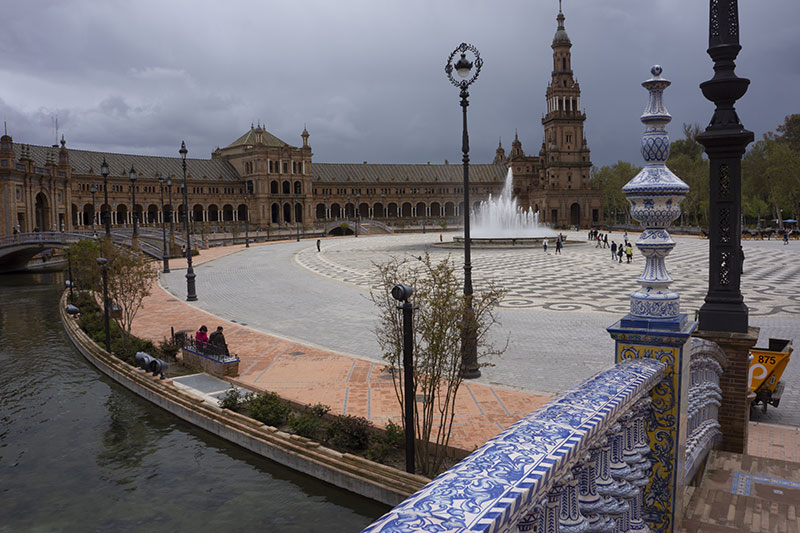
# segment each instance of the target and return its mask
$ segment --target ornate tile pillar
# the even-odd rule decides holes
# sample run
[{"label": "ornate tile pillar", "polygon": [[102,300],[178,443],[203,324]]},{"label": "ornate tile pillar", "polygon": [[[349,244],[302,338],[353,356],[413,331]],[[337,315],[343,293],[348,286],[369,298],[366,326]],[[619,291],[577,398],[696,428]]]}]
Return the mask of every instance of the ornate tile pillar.
[{"label": "ornate tile pillar", "polygon": [[[643,273],[637,280],[641,287],[631,295],[630,313],[607,329],[615,342],[615,363],[630,359],[652,358],[667,365],[667,375],[651,392],[652,406],[646,426],[651,466],[642,499],[642,517],[652,531],[676,531],[683,508],[681,500],[683,491],[680,485],[684,468],[689,378],[688,340],[697,325],[680,311],[680,296],[668,287],[672,281],[666,269],[665,259],[675,245],[666,228],[680,216],[680,203],[688,192],[689,187],[666,167],[670,144],[666,126],[672,119],[663,102],[663,92],[671,83],[661,77],[662,69],[657,64],[651,70],[652,77],[642,84],[649,92],[649,102],[640,120],[646,126],[640,147],[646,165],[623,189],[631,205],[630,214],[643,225],[643,232],[636,245],[646,261]],[[617,471],[623,472],[624,464],[617,464]],[[635,502],[634,516],[640,511]]]}]

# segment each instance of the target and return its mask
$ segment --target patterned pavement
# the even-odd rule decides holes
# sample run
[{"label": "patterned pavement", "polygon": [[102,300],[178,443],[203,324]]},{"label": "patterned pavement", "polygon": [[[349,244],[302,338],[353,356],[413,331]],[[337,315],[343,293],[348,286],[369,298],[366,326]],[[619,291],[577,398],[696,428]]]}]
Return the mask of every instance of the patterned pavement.
[{"label": "patterned pavement", "polygon": [[[605,329],[628,311],[628,295],[635,290],[644,262],[636,251],[633,264],[612,262],[609,250],[586,243],[584,233],[570,233],[563,255],[546,254],[540,249],[473,249],[473,279],[477,291],[490,279],[509,291],[499,315],[502,325],[494,336],[499,342],[509,338],[509,350],[491,367],[485,368],[478,383],[510,387],[540,394],[558,393],[612,364],[613,344]],[[439,233],[325,239],[318,254],[313,240],[256,246],[196,267],[199,301],[194,305],[231,322],[371,361],[381,360],[374,336],[375,312],[368,293],[376,279],[373,263],[385,261],[389,255],[417,257],[428,251],[436,260],[449,254],[458,265],[463,257],[460,250],[438,247]],[[779,241],[744,241],[746,258],[742,289],[751,313],[751,324],[762,328],[758,346],[766,345],[768,337],[794,338],[795,347],[800,344],[800,243],[794,240],[786,247]],[[692,314],[702,304],[707,281],[707,240],[675,236],[677,247],[666,260],[677,291],[681,294],[683,311]],[[770,409],[762,421],[800,426],[800,361],[795,356],[783,376],[788,386],[779,409]],[[162,278],[162,284],[177,296],[185,295],[183,272],[177,270]],[[610,239],[619,242],[623,235],[613,234]]]}]

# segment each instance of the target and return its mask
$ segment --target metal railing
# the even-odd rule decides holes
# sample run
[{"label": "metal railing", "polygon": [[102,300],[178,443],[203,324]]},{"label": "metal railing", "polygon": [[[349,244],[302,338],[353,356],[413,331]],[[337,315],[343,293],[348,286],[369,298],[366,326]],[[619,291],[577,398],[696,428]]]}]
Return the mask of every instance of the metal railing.
[{"label": "metal railing", "polygon": [[199,342],[194,338],[187,335],[183,343],[183,349],[191,351],[197,354],[202,355],[222,363],[225,363],[239,360],[238,355],[230,353],[226,344],[222,346],[205,342]]}]

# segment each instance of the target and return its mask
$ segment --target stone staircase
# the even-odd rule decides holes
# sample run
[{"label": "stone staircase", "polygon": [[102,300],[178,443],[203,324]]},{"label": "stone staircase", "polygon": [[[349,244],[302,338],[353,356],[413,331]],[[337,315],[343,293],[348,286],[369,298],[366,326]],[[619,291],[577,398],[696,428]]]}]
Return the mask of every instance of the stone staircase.
[{"label": "stone staircase", "polygon": [[800,509],[800,464],[781,460],[715,451],[710,453],[704,476],[699,487],[689,488],[689,501],[681,526],[681,531],[688,533],[700,532],[709,533],[780,532],[800,533],[800,521],[797,516]]}]

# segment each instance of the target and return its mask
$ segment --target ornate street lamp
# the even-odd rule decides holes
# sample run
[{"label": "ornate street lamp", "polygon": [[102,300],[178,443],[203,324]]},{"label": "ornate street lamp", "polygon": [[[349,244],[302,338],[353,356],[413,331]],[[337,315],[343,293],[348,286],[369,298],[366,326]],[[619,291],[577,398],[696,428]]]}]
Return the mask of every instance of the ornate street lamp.
[{"label": "ornate street lamp", "polygon": [[135,194],[135,184],[137,177],[135,168],[132,166],[129,172],[129,177],[131,185],[132,205],[132,213],[131,211],[133,226],[133,231],[132,236],[134,239],[138,237],[138,230],[136,209]]},{"label": "ornate street lamp", "polygon": [[103,209],[101,209],[101,214],[105,228],[105,233],[107,238],[110,238],[110,220],[111,216],[108,195],[108,182],[109,168],[105,158],[101,164],[101,175],[103,176],[104,204]]},{"label": "ornate street lamp", "polygon": [[[464,276],[465,312],[462,325],[462,339],[461,349],[462,361],[461,374],[463,378],[476,378],[481,375],[477,362],[477,332],[474,324],[475,319],[472,301],[473,293],[471,272],[470,237],[470,222],[469,213],[470,209],[469,188],[469,144],[467,124],[468,88],[478,77],[483,63],[478,50],[472,45],[462,42],[449,56],[445,67],[445,71],[450,82],[460,90],[460,94],[463,119],[462,137],[464,198]],[[466,59],[467,51],[474,55],[474,63]],[[453,58],[460,52],[460,59],[453,65]],[[461,79],[456,79],[453,75],[454,69]],[[470,75],[474,64],[475,69],[474,74]]]},{"label": "ornate street lamp", "polygon": [[250,180],[245,183],[244,197],[245,203],[245,235],[246,237],[245,242],[246,248],[250,248],[249,241],[249,213],[248,194],[250,191]]},{"label": "ornate street lamp", "polygon": [[166,274],[170,272],[169,263],[169,255],[166,234],[165,206],[164,203],[164,178],[158,173],[158,180],[160,187],[160,197],[162,212],[161,210],[162,218],[162,230],[163,250],[162,254],[163,262],[163,268],[162,272]]},{"label": "ornate street lamp", "polygon": [[296,238],[297,242],[300,242],[300,229],[297,214],[298,197],[297,193],[295,193],[294,218],[295,218],[296,230]]},{"label": "ornate street lamp", "polygon": [[355,218],[355,237],[357,238],[359,234],[359,226],[361,214],[360,213],[360,194],[356,195]]},{"label": "ornate street lamp", "polygon": [[737,0],[710,0],[709,47],[707,51],[714,63],[714,77],[700,85],[703,95],[716,105],[710,124],[696,139],[704,146],[709,159],[709,275],[708,292],[699,311],[700,329],[705,331],[748,332],[748,310],[740,290],[743,256],[741,245],[741,228],[739,214],[741,207],[741,160],[747,145],[754,140],[754,133],[743,128],[733,104],[746,93],[750,80],[736,77],[734,61],[740,50]]},{"label": "ornate street lamp", "polygon": [[183,140],[179,152],[182,159],[183,181],[184,213],[184,225],[186,236],[186,248],[187,272],[185,276],[187,281],[187,301],[197,301],[195,282],[196,275],[193,270],[192,263],[192,254],[191,227],[189,223],[188,188],[187,183],[187,171],[186,156],[188,151]]},{"label": "ornate street lamp", "polygon": [[171,187],[172,189],[172,178],[170,174],[166,181],[168,193],[169,211],[170,242],[171,246],[174,242],[174,212]]},{"label": "ornate street lamp", "polygon": [[108,278],[107,273],[108,269],[107,258],[99,257],[95,260],[101,269],[103,284],[104,319],[105,343],[106,351],[110,353],[111,352],[110,337],[110,327],[109,314],[110,306],[108,294]]},{"label": "ornate street lamp", "polygon": [[92,196],[92,222],[93,236],[97,238],[96,227],[96,210],[95,195],[98,189],[97,185],[93,183],[90,187],[90,192]]}]

